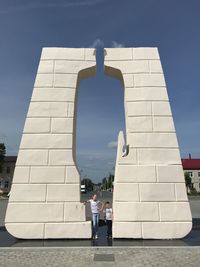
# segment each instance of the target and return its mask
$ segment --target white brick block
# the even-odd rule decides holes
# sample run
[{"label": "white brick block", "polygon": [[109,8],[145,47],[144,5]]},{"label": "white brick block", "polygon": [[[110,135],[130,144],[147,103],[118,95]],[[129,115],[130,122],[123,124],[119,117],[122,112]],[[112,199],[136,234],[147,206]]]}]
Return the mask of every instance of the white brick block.
[{"label": "white brick block", "polygon": [[138,61],[132,60],[134,61],[107,61],[105,62],[105,66],[108,66],[113,68],[118,69],[124,74],[125,73],[148,73],[149,71],[149,66],[148,61],[142,60]]},{"label": "white brick block", "polygon": [[29,108],[27,117],[65,117],[67,116],[68,108],[68,104],[63,102],[58,103],[54,102],[31,102]]},{"label": "white brick block", "polygon": [[17,162],[17,165],[36,165],[46,165],[47,163],[48,155],[48,151],[46,150],[19,150]]},{"label": "white brick block", "polygon": [[29,148],[27,149],[36,148],[42,148],[40,149],[47,148],[72,148],[72,134],[24,134],[22,138],[21,145],[20,147],[23,149],[24,148]]},{"label": "white brick block", "polygon": [[87,239],[91,238],[91,222],[89,221],[87,222],[81,222],[63,223],[55,224],[57,223],[51,224],[49,223],[45,225],[45,238],[62,238],[77,239],[75,238],[82,239]]},{"label": "white brick block", "polygon": [[169,117],[153,117],[153,121],[154,131],[163,132],[175,132],[175,129],[173,119],[170,115]]},{"label": "white brick block", "polygon": [[134,85],[133,74],[123,74],[124,87],[126,88],[129,87],[133,87]]},{"label": "white brick block", "polygon": [[175,184],[176,198],[177,201],[188,201],[188,199],[186,191],[186,186],[184,182],[183,183]]},{"label": "white brick block", "polygon": [[119,221],[123,221],[121,222],[128,221],[158,221],[159,219],[158,211],[158,207],[157,203],[137,202],[117,202],[115,203],[114,204],[114,211],[113,213],[114,217],[114,221],[118,222]]},{"label": "white brick block", "polygon": [[147,165],[141,166],[133,166],[135,165],[130,166],[124,165],[126,166],[120,165],[117,170],[117,176],[115,179],[115,181],[120,182],[129,182],[127,183],[134,182],[156,182],[156,170],[155,166],[145,166]]},{"label": "white brick block", "polygon": [[13,183],[28,183],[29,179],[29,172],[30,168],[28,167],[22,167],[16,166],[15,168],[13,180]]},{"label": "white brick block", "polygon": [[96,49],[94,48],[85,48],[85,61],[95,61],[96,63]]},{"label": "white brick block", "polygon": [[35,82],[34,87],[52,87],[53,85],[53,74],[39,74],[41,73],[37,74]]},{"label": "white brick block", "polygon": [[53,149],[55,150],[50,150],[49,153],[49,164],[52,165],[74,165],[74,161],[72,157],[72,150],[70,149],[64,150],[66,149],[59,150]]},{"label": "white brick block", "polygon": [[171,239],[182,238],[186,236],[191,230],[192,226],[192,223],[190,222],[183,222],[179,223],[171,222],[173,223],[165,222],[143,222],[142,225],[142,230],[143,236],[141,236],[145,239]]},{"label": "white brick block", "polygon": [[69,203],[65,203],[64,208],[64,221],[67,222],[73,222],[79,221],[79,222],[83,221],[84,223],[86,215],[85,210],[85,205],[83,203],[77,202],[67,202]]},{"label": "white brick block", "polygon": [[38,73],[45,73],[50,74],[54,72],[54,61],[52,60],[41,60],[39,64],[38,71]]},{"label": "white brick block", "polygon": [[66,183],[71,183],[80,184],[80,176],[78,171],[76,167],[77,166],[67,166],[66,173]]},{"label": "white brick block", "polygon": [[187,202],[179,202],[171,203],[167,202],[169,203],[160,203],[160,213],[161,221],[166,221],[164,222],[171,221],[192,221],[192,218],[190,208],[190,204]]},{"label": "white brick block", "polygon": [[33,223],[34,222],[59,222],[63,221],[63,204],[59,203],[9,203],[9,204],[6,215],[6,223],[12,223],[16,222],[23,223],[29,222]]},{"label": "white brick block", "polygon": [[135,87],[144,87],[144,86],[148,87],[152,87],[156,86],[161,87],[163,86],[164,87],[166,86],[164,76],[163,74],[134,74],[134,81]]},{"label": "white brick block", "polygon": [[6,223],[6,228],[9,233],[17,238],[22,239],[43,239],[44,237],[44,224],[40,223],[8,223],[7,225]]},{"label": "white brick block", "polygon": [[134,183],[115,183],[115,187],[114,196],[113,194],[114,201],[124,202],[128,202],[139,201],[139,189],[138,184]]},{"label": "white brick block", "polygon": [[80,200],[80,185],[78,184],[72,184],[58,185],[54,184],[56,185],[47,185],[47,201],[64,201],[75,202],[79,202]]},{"label": "white brick block", "polygon": [[140,184],[139,186],[140,190],[140,197],[141,201],[148,201],[146,202],[155,201],[175,201],[176,197],[175,196],[175,189],[174,184],[170,184],[168,183],[164,184],[152,183],[148,183],[144,184]]},{"label": "white brick block", "polygon": [[132,60],[132,48],[106,48],[104,49],[105,53],[105,61],[112,60]]},{"label": "white brick block", "polygon": [[[55,60],[55,65],[54,72],[58,74],[60,73],[61,74],[67,73],[68,74],[78,74],[80,70],[81,71],[84,71],[82,70],[94,67],[95,69],[95,62],[79,61],[73,61],[61,60],[57,60],[56,62]],[[91,76],[93,72],[91,69],[91,73],[90,77]]]},{"label": "white brick block", "polygon": [[153,129],[152,122],[152,118],[150,117],[127,117],[127,132],[151,132]]},{"label": "white brick block", "polygon": [[166,147],[173,148],[178,148],[178,145],[175,133],[129,133],[127,137],[128,144],[130,144],[130,147],[138,147],[157,148],[162,148]]},{"label": "white brick block", "polygon": [[142,237],[141,230],[141,223],[139,222],[114,222],[113,225],[113,238],[136,238],[134,239],[140,238]]},{"label": "white brick block", "polygon": [[56,102],[71,101],[75,101],[75,90],[71,88],[67,88],[49,89],[42,89],[38,88],[34,90],[33,93],[31,101],[36,101],[40,102],[41,101]]},{"label": "white brick block", "polygon": [[179,183],[184,181],[184,177],[182,165],[166,165],[164,166],[157,166],[157,172],[158,182],[175,182]]},{"label": "white brick block", "polygon": [[29,202],[36,201],[40,202],[45,201],[46,193],[46,185],[27,184],[13,184],[12,187],[10,195],[9,202]]},{"label": "white brick block", "polygon": [[75,106],[74,103],[69,103],[68,113],[68,117],[71,118],[75,117],[74,116],[74,113],[75,109],[74,111]]},{"label": "white brick block", "polygon": [[126,103],[127,107],[127,115],[130,116],[150,116],[152,112],[151,109],[151,103],[149,102],[128,102]]},{"label": "white brick block", "polygon": [[152,111],[154,116],[172,116],[171,110],[169,102],[153,102],[152,105]]},{"label": "white brick block", "polygon": [[51,129],[52,133],[72,133],[73,131],[73,119],[71,118],[52,118],[51,125]]},{"label": "white brick block", "polygon": [[72,73],[76,74],[78,73],[80,68],[81,68],[81,62],[79,61],[72,61],[62,60],[59,60],[55,61],[55,70],[54,68],[55,73],[66,73],[70,74]]},{"label": "white brick block", "polygon": [[84,48],[60,48],[62,47],[55,48],[57,47],[50,48],[46,47],[48,48],[43,48],[42,51],[41,59],[45,60],[54,59],[60,59],[65,60],[63,59],[70,60],[84,60]]},{"label": "white brick block", "polygon": [[122,151],[121,154],[118,159],[118,164],[126,165],[126,164],[130,165],[128,164],[136,164],[137,162],[137,158],[136,149],[134,149],[130,148],[129,150],[129,154],[127,156],[123,157],[122,156]]},{"label": "white brick block", "polygon": [[48,118],[27,118],[25,122],[25,124],[24,128],[23,133],[49,133],[50,131],[50,119]]},{"label": "white brick block", "polygon": [[144,87],[140,87],[138,88],[134,88],[126,89],[125,92],[125,97],[126,101],[147,101],[168,100],[168,97],[167,92],[165,87],[150,87],[142,88]]},{"label": "white brick block", "polygon": [[159,55],[158,50],[156,47],[148,47],[150,48],[145,47],[145,48],[140,47],[138,48],[133,48],[133,58],[138,60],[145,59],[159,59]]},{"label": "white brick block", "polygon": [[77,84],[77,74],[55,74],[54,77],[54,87],[63,87],[76,88]]},{"label": "white brick block", "polygon": [[33,183],[55,183],[64,183],[65,177],[65,167],[63,166],[56,167],[54,166],[40,167],[34,166],[36,167],[31,167],[30,176],[30,182]]},{"label": "white brick block", "polygon": [[150,67],[150,72],[153,73],[163,73],[162,66],[160,60],[151,60],[149,61]]},{"label": "white brick block", "polygon": [[139,164],[179,164],[181,163],[179,149],[149,149],[145,148],[147,149],[139,149],[137,150],[138,160]]}]

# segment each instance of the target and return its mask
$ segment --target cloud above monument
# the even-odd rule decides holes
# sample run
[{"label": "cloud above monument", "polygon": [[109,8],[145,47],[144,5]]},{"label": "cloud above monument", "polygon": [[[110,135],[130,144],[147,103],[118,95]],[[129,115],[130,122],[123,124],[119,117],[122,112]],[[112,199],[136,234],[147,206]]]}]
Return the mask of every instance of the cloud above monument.
[{"label": "cloud above monument", "polygon": [[0,4],[0,14],[12,12],[14,12],[26,10],[37,9],[56,8],[72,8],[87,7],[96,5],[105,2],[105,0],[76,0],[78,1],[70,0],[61,0],[57,1],[51,0],[47,0],[43,1],[39,0],[35,0],[34,2],[28,1],[20,1],[20,3],[14,3],[6,5],[2,4]]},{"label": "cloud above monument", "polygon": [[107,148],[117,148],[118,142],[116,141],[110,141],[107,146],[109,147]]}]

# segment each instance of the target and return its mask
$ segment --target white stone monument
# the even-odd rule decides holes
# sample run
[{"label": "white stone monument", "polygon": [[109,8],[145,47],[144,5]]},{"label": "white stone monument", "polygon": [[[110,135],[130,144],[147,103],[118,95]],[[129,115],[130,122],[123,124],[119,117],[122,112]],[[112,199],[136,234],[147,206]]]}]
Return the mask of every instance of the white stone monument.
[{"label": "white stone monument", "polygon": [[95,49],[53,48],[44,48],[41,57],[36,79],[23,133],[16,165],[6,216],[5,223],[7,230],[13,235],[19,238],[35,238],[39,239],[58,238],[91,238],[91,222],[86,220],[84,204],[80,203],[80,176],[77,170],[76,163],[75,145],[76,137],[76,105],[75,105],[79,80],[83,79],[95,74],[96,66]]},{"label": "white stone monument", "polygon": [[[105,73],[119,79],[123,82],[126,130],[125,140],[122,132],[119,134],[114,186],[113,205],[114,212],[113,229],[113,234],[114,238],[168,239],[178,238],[182,238],[190,232],[192,225],[192,220],[190,208],[186,192],[184,177],[177,139],[170,106],[163,72],[157,48],[105,48]],[[126,145],[126,151],[122,153],[124,145]]]},{"label": "white stone monument", "polygon": [[[124,97],[126,128],[125,140],[122,132],[119,133],[113,200],[114,215],[113,226],[113,238],[147,238],[162,239],[181,238],[188,234],[191,229],[192,223],[191,214],[186,192],[178,144],[162,69],[157,48],[105,48],[105,73],[121,80],[124,87]],[[52,48],[44,48],[42,54],[22,137],[5,220],[7,230],[14,236],[27,239],[32,238],[42,239],[55,238],[91,238],[91,223],[85,220],[85,206],[80,203],[80,178],[76,165],[75,145],[76,135],[76,102],[78,83],[81,79],[94,75],[96,62],[94,49]]]}]

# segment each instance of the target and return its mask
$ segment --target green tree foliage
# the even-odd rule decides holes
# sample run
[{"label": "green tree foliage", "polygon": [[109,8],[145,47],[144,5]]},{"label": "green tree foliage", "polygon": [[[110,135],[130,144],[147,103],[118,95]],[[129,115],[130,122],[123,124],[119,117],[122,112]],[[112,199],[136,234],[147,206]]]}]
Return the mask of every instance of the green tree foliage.
[{"label": "green tree foliage", "polygon": [[105,176],[102,180],[102,188],[103,190],[107,190],[108,186],[108,182],[106,177]]},{"label": "green tree foliage", "polygon": [[108,189],[109,189],[113,188],[114,177],[115,176],[110,173],[108,179]]},{"label": "green tree foliage", "polygon": [[81,185],[85,185],[87,191],[92,191],[94,186],[94,185],[91,179],[87,178],[84,178],[83,180],[82,178]]},{"label": "green tree foliage", "polygon": [[103,190],[112,189],[113,187],[114,175],[110,173],[108,177],[104,177],[102,180],[102,188]]},{"label": "green tree foliage", "polygon": [[2,168],[3,166],[4,160],[6,153],[6,148],[4,144],[5,143],[0,143],[0,172],[2,172]]},{"label": "green tree foliage", "polygon": [[192,181],[191,177],[190,177],[188,172],[185,172],[184,174],[185,178],[185,182],[187,190],[187,193],[190,193],[192,186]]}]

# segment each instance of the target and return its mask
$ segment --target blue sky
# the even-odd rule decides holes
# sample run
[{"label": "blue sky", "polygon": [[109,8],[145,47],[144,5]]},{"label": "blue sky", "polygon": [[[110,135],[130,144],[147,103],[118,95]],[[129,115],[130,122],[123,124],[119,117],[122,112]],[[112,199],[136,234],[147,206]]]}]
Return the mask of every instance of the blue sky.
[{"label": "blue sky", "polygon": [[199,14],[200,4],[199,0],[64,0],[0,0],[0,142],[5,142],[7,146],[7,155],[17,155],[25,118],[27,112],[42,47],[48,46],[77,47],[88,47],[93,46],[97,47],[98,72],[96,76],[80,83],[78,105],[77,154],[78,167],[82,170],[82,176],[87,175],[97,181],[110,172],[115,164],[116,151],[115,144],[119,130],[124,128],[123,99],[123,91],[119,82],[104,75],[102,59],[103,47],[111,47],[122,46],[126,47],[149,46],[158,46],[164,71],[182,157],[186,157],[190,152],[195,157],[200,157],[200,85],[200,18]]}]

